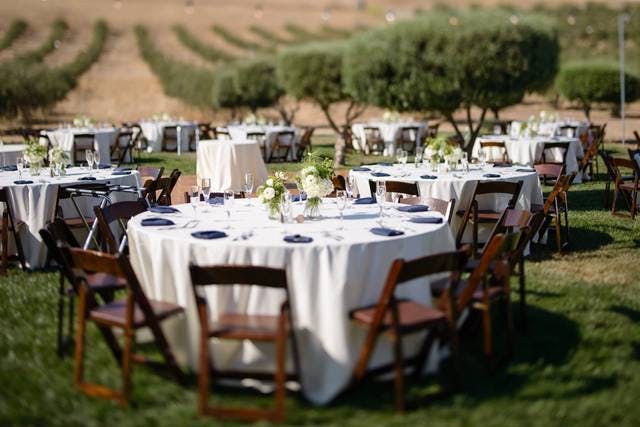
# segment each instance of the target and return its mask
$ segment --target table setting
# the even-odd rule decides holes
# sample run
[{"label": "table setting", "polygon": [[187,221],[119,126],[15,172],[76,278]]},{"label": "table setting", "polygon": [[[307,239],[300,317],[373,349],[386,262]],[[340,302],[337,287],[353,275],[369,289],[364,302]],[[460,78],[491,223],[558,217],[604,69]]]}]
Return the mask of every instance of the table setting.
[{"label": "table setting", "polygon": [[388,112],[384,114],[382,120],[374,120],[367,122],[356,123],[352,125],[352,132],[355,137],[352,141],[354,149],[361,151],[365,151],[367,146],[365,128],[368,127],[377,127],[385,143],[385,149],[383,155],[387,155],[391,156],[395,154],[396,149],[395,144],[402,129],[406,127],[414,127],[418,128],[417,141],[422,141],[424,133],[427,127],[426,123],[410,119],[404,121],[398,116],[393,113]]},{"label": "table setting", "polygon": [[160,152],[162,149],[163,133],[165,127],[180,127],[180,152],[189,152],[189,135],[195,132],[197,141],[199,134],[197,122],[193,121],[189,121],[182,118],[175,119],[167,114],[156,114],[150,118],[141,120],[138,122],[144,136],[148,142],[148,150],[151,152]]},{"label": "table setting", "polygon": [[294,132],[295,138],[292,146],[288,154],[288,160],[292,160],[296,158],[297,147],[300,136],[300,132],[298,128],[294,126],[289,126],[277,124],[261,123],[250,121],[240,124],[231,124],[226,127],[228,129],[229,135],[232,141],[247,141],[247,135],[253,133],[265,133],[266,154],[266,158],[269,159],[271,145],[275,140],[279,132]]},{"label": "table setting", "polygon": [[[57,129],[46,130],[41,133],[47,136],[52,145],[61,147],[71,159],[74,145],[74,135],[90,134],[94,135],[94,150],[99,152],[102,159],[110,159],[111,152],[111,148],[115,141],[118,131],[118,129],[107,123],[96,124],[90,118],[84,117],[78,117],[74,119],[73,124],[60,124]],[[45,140],[41,139],[40,144],[46,144]]]}]

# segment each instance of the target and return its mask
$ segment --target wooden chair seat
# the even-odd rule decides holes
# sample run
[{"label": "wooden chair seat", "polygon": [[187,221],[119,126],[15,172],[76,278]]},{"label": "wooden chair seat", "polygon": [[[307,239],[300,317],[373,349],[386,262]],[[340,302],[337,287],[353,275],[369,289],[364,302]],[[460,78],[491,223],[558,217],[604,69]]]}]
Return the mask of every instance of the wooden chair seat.
[{"label": "wooden chair seat", "polygon": [[[446,324],[446,314],[442,311],[435,308],[428,307],[410,300],[398,300],[397,304],[399,316],[399,321],[398,326],[400,331],[405,333],[414,329],[421,329],[427,326],[432,327],[441,323]],[[350,313],[351,318],[365,326],[369,326],[373,324],[375,315],[377,308],[376,304],[371,306],[362,308],[355,310]],[[381,330],[385,330],[392,327],[392,315],[388,309],[380,325]]]},{"label": "wooden chair seat", "polygon": [[[481,223],[485,222],[489,222],[493,223],[497,221],[503,213],[490,210],[477,210],[477,220]],[[465,211],[458,211],[457,214],[458,216],[462,217],[465,215]],[[469,220],[472,222],[474,220]]]},{"label": "wooden chair seat", "polygon": [[[81,228],[85,226],[85,224],[82,219],[83,218],[77,217],[72,217],[70,218],[64,218],[64,221],[68,227],[73,228]],[[92,226],[95,221],[95,218],[85,218],[86,222],[89,226]]]},{"label": "wooden chair seat", "polygon": [[220,315],[217,321],[210,321],[208,328],[208,336],[229,339],[248,339],[258,341],[271,341],[275,340],[278,334],[278,326],[279,316],[265,315],[249,315],[234,313],[226,313]]},{"label": "wooden chair seat", "polygon": [[[91,310],[89,314],[89,319],[95,322],[120,327],[126,326],[126,310],[127,304],[126,300],[118,300],[113,302],[103,305]],[[160,301],[148,300],[151,307],[158,321],[160,321],[173,315],[180,313],[184,309],[180,306],[175,304]],[[141,309],[136,305],[134,311],[133,328],[138,328],[146,326],[147,322]]]},{"label": "wooden chair seat", "polygon": [[87,275],[87,283],[90,289],[96,291],[100,291],[110,289],[121,289],[125,287],[127,282],[124,278],[118,277],[105,273],[95,273],[93,274]]},{"label": "wooden chair seat", "polygon": [[632,182],[628,182],[630,183],[621,183],[619,186],[619,188],[624,190],[631,191],[636,191],[640,190],[640,184],[636,184]]}]

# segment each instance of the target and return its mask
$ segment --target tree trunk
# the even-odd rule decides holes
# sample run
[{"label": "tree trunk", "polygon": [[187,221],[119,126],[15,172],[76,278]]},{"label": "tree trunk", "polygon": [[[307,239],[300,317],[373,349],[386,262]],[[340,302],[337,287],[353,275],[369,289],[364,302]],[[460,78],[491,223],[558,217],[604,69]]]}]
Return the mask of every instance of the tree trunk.
[{"label": "tree trunk", "polygon": [[335,168],[345,165],[345,156],[347,144],[344,134],[340,134],[336,136],[335,150],[334,163]]}]

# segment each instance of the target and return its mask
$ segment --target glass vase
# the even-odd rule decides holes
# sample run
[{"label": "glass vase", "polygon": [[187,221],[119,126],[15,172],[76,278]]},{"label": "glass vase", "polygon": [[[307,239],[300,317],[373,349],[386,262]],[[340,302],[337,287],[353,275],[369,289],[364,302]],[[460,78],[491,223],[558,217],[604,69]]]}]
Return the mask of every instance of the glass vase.
[{"label": "glass vase", "polygon": [[31,162],[29,172],[31,176],[39,176],[41,171],[42,166],[41,161]]},{"label": "glass vase", "polygon": [[305,205],[304,214],[305,218],[310,219],[317,219],[321,217],[320,211],[320,207],[322,203],[322,199],[318,197],[307,198]]}]

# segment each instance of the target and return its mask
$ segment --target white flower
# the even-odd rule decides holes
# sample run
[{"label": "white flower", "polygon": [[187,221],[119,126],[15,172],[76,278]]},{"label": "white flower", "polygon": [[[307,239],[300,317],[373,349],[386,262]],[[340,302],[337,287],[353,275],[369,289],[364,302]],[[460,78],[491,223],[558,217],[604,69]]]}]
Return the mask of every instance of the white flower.
[{"label": "white flower", "polygon": [[317,170],[315,166],[309,166],[302,169],[301,173],[300,173],[302,177],[305,177],[311,175],[315,175],[317,174]]},{"label": "white flower", "polygon": [[273,187],[273,179],[269,178],[266,182],[265,185],[268,187]]},{"label": "white flower", "polygon": [[287,177],[286,173],[285,173],[281,171],[276,171],[274,175],[276,176],[274,177],[282,181],[286,181]]},{"label": "white flower", "polygon": [[432,148],[428,147],[424,150],[424,158],[430,159],[436,154],[434,150]]},{"label": "white flower", "polygon": [[275,192],[274,188],[270,187],[266,187],[262,193],[263,198],[266,200],[272,200],[275,196]]}]

